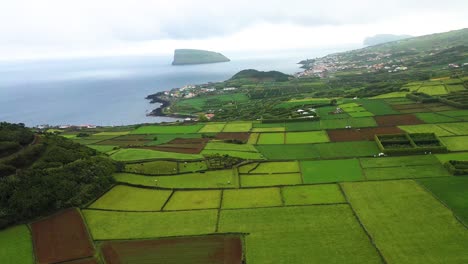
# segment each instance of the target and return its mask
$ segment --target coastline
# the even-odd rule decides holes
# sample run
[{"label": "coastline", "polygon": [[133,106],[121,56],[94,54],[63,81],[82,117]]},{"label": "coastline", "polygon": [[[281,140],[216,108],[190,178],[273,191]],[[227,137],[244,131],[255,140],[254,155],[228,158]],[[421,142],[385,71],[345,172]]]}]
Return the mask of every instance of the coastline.
[{"label": "coastline", "polygon": [[157,108],[154,109],[146,115],[148,116],[157,117],[164,117],[181,118],[194,117],[190,115],[176,114],[167,114],[163,112],[163,109],[171,105],[171,101],[163,99],[160,96],[165,94],[163,92],[159,92],[154,94],[149,95],[144,99],[151,100],[150,104],[160,103],[161,105]]}]

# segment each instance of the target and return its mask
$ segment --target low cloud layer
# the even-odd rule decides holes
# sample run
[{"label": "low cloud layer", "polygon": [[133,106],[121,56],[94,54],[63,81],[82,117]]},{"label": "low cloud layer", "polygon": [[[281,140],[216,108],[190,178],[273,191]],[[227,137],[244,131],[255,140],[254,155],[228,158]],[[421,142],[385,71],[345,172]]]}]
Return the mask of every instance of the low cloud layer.
[{"label": "low cloud layer", "polygon": [[[318,40],[326,45],[340,40],[332,35],[345,34],[347,30],[355,31],[355,37],[362,38],[371,33],[391,33],[416,35],[461,28],[468,26],[468,19],[464,11],[468,10],[468,2],[448,0],[442,4],[438,1],[382,1],[360,0],[352,1],[336,0],[320,1],[288,0],[251,1],[244,0],[230,1],[200,0],[196,1],[188,0],[98,0],[65,1],[61,0],[17,0],[0,2],[0,56],[5,57],[13,54],[34,55],[58,53],[63,54],[79,54],[88,52],[133,50],[144,47],[143,51],[158,52],[169,48],[169,42],[173,45],[187,45],[195,43],[219,43],[226,49],[245,46],[250,40],[253,49],[265,39],[271,41],[282,35],[286,36],[291,44],[281,40],[283,46],[296,47],[298,41]],[[315,34],[323,34],[306,38],[300,34]],[[340,41],[352,43],[357,41],[353,38]],[[241,36],[249,36],[253,39],[242,40]],[[242,42],[235,45],[229,44],[233,40]]]}]

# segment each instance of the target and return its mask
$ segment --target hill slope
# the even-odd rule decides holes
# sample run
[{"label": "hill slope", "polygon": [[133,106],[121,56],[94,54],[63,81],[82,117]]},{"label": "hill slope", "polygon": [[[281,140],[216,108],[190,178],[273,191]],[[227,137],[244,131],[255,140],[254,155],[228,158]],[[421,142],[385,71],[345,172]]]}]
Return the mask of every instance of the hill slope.
[{"label": "hill slope", "polygon": [[171,65],[182,65],[199,64],[227,62],[231,60],[220,53],[210,51],[190,49],[176,49],[174,53],[174,59]]}]

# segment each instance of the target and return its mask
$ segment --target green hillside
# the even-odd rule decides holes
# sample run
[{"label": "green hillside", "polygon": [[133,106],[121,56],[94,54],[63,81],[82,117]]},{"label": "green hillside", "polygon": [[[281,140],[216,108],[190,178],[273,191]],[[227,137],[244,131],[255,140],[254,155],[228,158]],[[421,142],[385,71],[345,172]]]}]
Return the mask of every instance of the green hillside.
[{"label": "green hillside", "polygon": [[201,64],[214,63],[223,62],[227,62],[231,60],[220,53],[210,51],[190,49],[176,49],[174,53],[174,59],[171,65],[180,65]]}]

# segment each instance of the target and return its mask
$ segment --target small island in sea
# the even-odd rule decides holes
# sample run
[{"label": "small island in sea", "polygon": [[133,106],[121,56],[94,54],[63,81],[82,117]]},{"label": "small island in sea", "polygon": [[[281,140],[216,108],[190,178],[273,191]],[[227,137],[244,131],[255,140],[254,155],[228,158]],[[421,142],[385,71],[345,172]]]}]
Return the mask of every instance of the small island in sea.
[{"label": "small island in sea", "polygon": [[171,65],[184,65],[203,64],[212,63],[227,62],[231,60],[222,54],[211,51],[200,50],[192,49],[176,49],[174,53],[174,59]]}]

